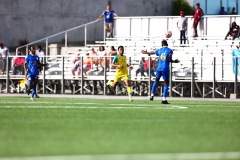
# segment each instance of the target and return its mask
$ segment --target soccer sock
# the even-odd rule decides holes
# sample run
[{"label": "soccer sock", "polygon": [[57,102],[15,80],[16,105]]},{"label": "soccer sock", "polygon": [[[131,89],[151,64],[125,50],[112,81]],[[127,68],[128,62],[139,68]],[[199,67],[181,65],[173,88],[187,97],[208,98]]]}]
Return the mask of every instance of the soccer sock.
[{"label": "soccer sock", "polygon": [[163,92],[163,97],[165,97],[165,101],[168,93],[168,85],[164,85]]},{"label": "soccer sock", "polygon": [[32,96],[33,98],[36,92],[36,87],[35,85],[32,89]]},{"label": "soccer sock", "polygon": [[153,84],[151,93],[154,95],[156,89],[158,85],[158,82],[155,81]]},{"label": "soccer sock", "polygon": [[131,87],[127,87],[127,91],[130,96],[132,95],[132,88]]}]

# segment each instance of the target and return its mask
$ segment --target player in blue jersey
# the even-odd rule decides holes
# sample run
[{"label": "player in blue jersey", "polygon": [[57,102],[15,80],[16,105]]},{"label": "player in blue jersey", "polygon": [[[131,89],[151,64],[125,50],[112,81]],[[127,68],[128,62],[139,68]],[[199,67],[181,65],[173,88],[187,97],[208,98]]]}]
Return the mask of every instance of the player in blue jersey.
[{"label": "player in blue jersey", "polygon": [[112,11],[110,5],[107,5],[107,9],[104,11],[102,13],[99,17],[98,20],[102,19],[103,15],[105,18],[105,29],[107,33],[107,37],[109,38],[113,38],[113,32],[112,34],[113,30],[113,26],[114,16],[119,17],[115,12],[113,9]]},{"label": "player in blue jersey", "polygon": [[28,82],[29,92],[32,88],[31,100],[34,101],[34,95],[38,95],[36,93],[36,86],[38,82],[39,68],[39,66],[45,66],[49,65],[46,63],[44,64],[40,63],[39,57],[36,55],[35,51],[36,51],[34,46],[31,46],[30,48],[30,52],[26,58],[25,61],[25,66],[24,64],[25,69],[26,77],[28,80],[27,84]]},{"label": "player in blue jersey", "polygon": [[166,40],[163,40],[162,43],[162,48],[158,49],[155,51],[150,52],[144,51],[142,51],[143,54],[147,54],[152,55],[150,54],[155,54],[157,55],[159,60],[158,63],[158,67],[156,73],[156,78],[154,83],[153,84],[151,93],[150,98],[151,101],[153,101],[155,91],[158,85],[160,78],[163,77],[164,83],[163,96],[162,100],[162,104],[169,104],[167,100],[166,99],[168,92],[169,79],[170,63],[178,63],[179,61],[178,59],[174,60],[172,60],[173,51],[169,48],[168,49],[168,44]]}]

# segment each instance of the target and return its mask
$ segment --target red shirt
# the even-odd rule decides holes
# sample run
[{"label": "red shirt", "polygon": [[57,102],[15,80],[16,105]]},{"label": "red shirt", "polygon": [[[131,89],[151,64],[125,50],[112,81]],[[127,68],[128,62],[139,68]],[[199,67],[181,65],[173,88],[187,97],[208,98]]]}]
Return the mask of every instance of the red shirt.
[{"label": "red shirt", "polygon": [[[149,60],[145,60],[144,67],[145,70],[149,68]],[[151,69],[153,66],[154,62],[151,58],[150,63]]]},{"label": "red shirt", "polygon": [[200,8],[196,8],[194,12],[194,22],[199,22],[201,17],[204,15],[203,10]]},{"label": "red shirt", "polygon": [[20,66],[24,65],[25,61],[25,58],[23,57],[17,57],[15,58],[13,63],[16,65]]}]

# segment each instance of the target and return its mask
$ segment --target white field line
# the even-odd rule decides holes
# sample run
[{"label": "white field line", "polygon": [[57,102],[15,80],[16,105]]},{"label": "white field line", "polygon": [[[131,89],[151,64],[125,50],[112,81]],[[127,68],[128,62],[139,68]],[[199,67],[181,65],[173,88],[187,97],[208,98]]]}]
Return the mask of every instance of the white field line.
[{"label": "white field line", "polygon": [[177,106],[161,107],[149,107],[139,106],[135,107],[137,106],[127,107],[115,107],[111,106],[107,107],[105,106],[103,107],[99,106],[101,107],[85,106],[21,106],[17,105],[19,106],[6,106],[0,107],[1,108],[29,108],[34,109],[32,108],[49,109],[55,109],[53,108],[58,109],[150,109],[163,110],[168,109],[166,110],[171,109],[169,110],[176,109],[187,109],[187,107]]},{"label": "white field line", "polygon": [[205,153],[163,153],[157,154],[159,153],[153,154],[131,154],[101,155],[82,155],[62,156],[52,156],[32,157],[24,157],[0,158],[0,160],[231,160],[229,159],[234,160],[240,159],[240,152],[209,152]]},{"label": "white field line", "polygon": [[[13,104],[15,105],[6,105],[0,106],[0,108],[64,108],[76,108],[83,109],[102,109],[100,108],[109,109],[186,109],[188,108],[184,106],[170,105],[163,105],[165,106],[154,104],[155,105],[149,104],[136,104],[132,103],[120,104],[110,104],[92,103],[67,103],[61,102],[63,103],[47,102],[36,102],[38,101],[32,102],[32,101],[30,102],[3,102],[4,105],[4,103],[9,104]],[[47,106],[35,106],[38,104],[55,104],[55,105]],[[34,106],[32,106],[16,105],[17,104],[34,104]],[[71,105],[81,105],[79,106],[69,106]],[[55,106],[57,104],[61,104],[59,106]],[[92,106],[93,105],[95,106]]]}]

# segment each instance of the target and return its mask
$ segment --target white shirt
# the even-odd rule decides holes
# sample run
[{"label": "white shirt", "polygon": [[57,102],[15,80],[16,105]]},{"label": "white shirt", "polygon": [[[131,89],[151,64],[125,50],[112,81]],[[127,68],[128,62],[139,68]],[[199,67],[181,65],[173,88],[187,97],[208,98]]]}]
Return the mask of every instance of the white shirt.
[{"label": "white shirt", "polygon": [[8,49],[5,47],[1,48],[0,49],[0,53],[2,56],[2,58],[6,58],[6,55],[5,57],[6,54],[5,55],[6,52],[7,51],[7,55],[10,55]]},{"label": "white shirt", "polygon": [[40,57],[43,57],[44,55],[44,53],[41,49],[40,53],[39,50],[36,50],[36,55]]},{"label": "white shirt", "polygon": [[99,51],[97,52],[99,60],[101,58],[104,58],[105,54],[106,56],[106,51],[105,50],[103,51]]},{"label": "white shirt", "polygon": [[187,18],[185,17],[180,16],[178,19],[178,25],[180,32],[182,29],[183,31],[186,26],[187,28]]}]

